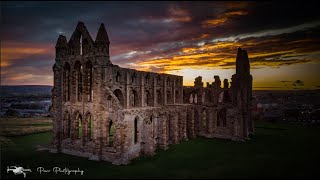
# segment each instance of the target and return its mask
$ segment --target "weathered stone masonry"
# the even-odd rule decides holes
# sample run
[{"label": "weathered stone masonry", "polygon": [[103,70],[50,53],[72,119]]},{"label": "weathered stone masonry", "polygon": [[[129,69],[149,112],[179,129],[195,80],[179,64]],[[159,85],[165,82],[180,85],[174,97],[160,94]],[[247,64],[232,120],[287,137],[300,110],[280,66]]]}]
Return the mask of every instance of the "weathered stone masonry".
[{"label": "weathered stone masonry", "polygon": [[248,135],[253,132],[253,125],[251,119],[251,101],[252,79],[247,52],[239,48],[236,61],[236,74],[232,76],[231,88],[225,79],[223,89],[219,77],[215,75],[215,82],[209,83],[204,88],[201,77],[195,78],[195,87],[183,87],[183,76],[145,72],[120,67],[111,63],[109,53],[109,39],[105,27],[101,23],[95,42],[91,37],[84,24],[80,21],[68,42],[65,36],[60,35],[56,45],[56,59],[53,67],[54,75],[54,87],[52,91],[52,112],[54,120],[54,140],[50,152],[60,152],[73,155],[87,157],[92,160],[110,161],[114,164],[127,164],[133,159],[142,155],[153,155],[157,149],[167,149],[170,144],[175,144],[198,136],[226,138],[236,140],[243,140],[248,139]]}]

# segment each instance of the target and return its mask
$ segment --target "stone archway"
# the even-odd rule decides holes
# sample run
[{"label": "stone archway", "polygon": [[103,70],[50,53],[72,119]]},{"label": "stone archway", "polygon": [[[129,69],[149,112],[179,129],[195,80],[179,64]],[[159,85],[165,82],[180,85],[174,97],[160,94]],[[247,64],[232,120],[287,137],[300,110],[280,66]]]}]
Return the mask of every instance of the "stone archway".
[{"label": "stone archway", "polygon": [[124,97],[122,91],[119,89],[115,89],[117,90],[113,90],[115,91],[113,92],[115,96],[116,96],[118,100],[120,105],[123,107],[124,105]]}]

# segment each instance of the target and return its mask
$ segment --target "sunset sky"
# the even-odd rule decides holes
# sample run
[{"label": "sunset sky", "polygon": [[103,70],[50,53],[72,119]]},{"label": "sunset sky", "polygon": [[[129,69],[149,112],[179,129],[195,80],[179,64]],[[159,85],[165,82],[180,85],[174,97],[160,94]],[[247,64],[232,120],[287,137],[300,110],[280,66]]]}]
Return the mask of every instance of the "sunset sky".
[{"label": "sunset sky", "polygon": [[253,79],[253,89],[320,89],[320,19],[319,6],[314,2],[257,2],[233,2],[229,1],[207,2],[192,1],[184,2],[90,2],[81,1],[35,2],[1,2],[1,85],[53,85],[53,76],[52,67],[54,63],[55,53],[54,47],[59,35],[63,34],[69,40],[78,22],[83,21],[94,40],[101,22],[105,24],[110,40],[110,56],[112,63],[124,67],[147,71],[160,72],[184,76],[184,85],[192,85],[195,77],[202,76],[204,82],[213,82],[213,75],[219,75],[222,80],[226,78],[230,79],[235,72],[235,59],[238,46],[248,51]]}]

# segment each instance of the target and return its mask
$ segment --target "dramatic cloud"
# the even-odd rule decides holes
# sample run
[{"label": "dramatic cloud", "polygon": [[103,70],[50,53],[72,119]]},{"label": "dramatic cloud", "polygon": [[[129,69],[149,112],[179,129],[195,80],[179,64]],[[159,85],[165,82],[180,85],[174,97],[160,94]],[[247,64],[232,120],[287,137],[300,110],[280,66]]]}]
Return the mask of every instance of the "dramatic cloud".
[{"label": "dramatic cloud", "polygon": [[[296,75],[292,67],[305,69],[306,77],[313,77],[315,70],[307,70],[320,64],[320,16],[318,12],[318,6],[313,2],[306,3],[290,2],[234,2],[230,1],[204,2],[102,2],[12,2],[4,1],[2,5],[1,50],[1,84],[52,84],[52,67],[54,63],[55,53],[54,46],[60,33],[69,39],[78,21],[84,22],[94,40],[101,21],[105,24],[111,42],[110,51],[111,61],[123,67],[155,72],[170,73],[184,76],[184,85],[192,85],[195,76],[203,74],[204,80],[212,81],[213,73],[218,73],[229,79],[234,71],[237,47],[242,47],[248,51],[252,70],[255,76],[254,81],[254,87],[274,87],[285,86],[278,80],[285,77],[284,81],[290,81],[292,86],[303,88],[316,87],[313,83],[320,84],[315,78],[301,79],[302,85],[284,74]],[[279,77],[265,76],[265,69],[276,72]]]}]

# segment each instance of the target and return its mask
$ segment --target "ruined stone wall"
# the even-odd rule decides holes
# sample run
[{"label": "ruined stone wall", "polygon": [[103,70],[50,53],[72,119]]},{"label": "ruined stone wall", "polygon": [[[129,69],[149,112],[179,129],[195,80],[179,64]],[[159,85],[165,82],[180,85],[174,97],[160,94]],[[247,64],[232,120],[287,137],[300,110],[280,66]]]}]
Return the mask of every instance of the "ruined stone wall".
[{"label": "ruined stone wall", "polygon": [[[201,77],[196,78],[194,87],[183,87],[183,77],[174,75],[140,71],[120,67],[111,63],[109,53],[109,39],[103,23],[100,27],[95,42],[91,37],[84,24],[80,22],[77,26],[69,41],[64,36],[60,36],[56,45],[56,61],[53,67],[54,77],[54,84],[52,100],[53,106],[52,111],[54,122],[54,138],[52,152],[61,152],[78,156],[86,157],[92,160],[100,160],[109,161],[115,164],[127,164],[133,159],[143,155],[153,155],[159,149],[167,149],[170,145],[199,136],[211,138],[215,137],[239,140],[247,139],[248,132],[253,131],[250,125],[248,110],[249,105],[248,100],[250,96],[250,83],[246,86],[238,85],[245,81],[242,76],[234,76],[235,81],[231,83],[233,87],[229,88],[229,84],[226,80],[222,89],[219,77],[215,76],[215,82],[204,87]],[[245,92],[245,99],[240,96]]]}]

